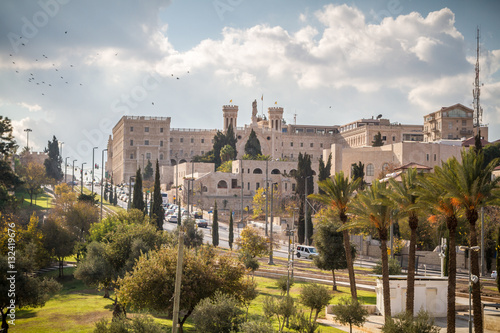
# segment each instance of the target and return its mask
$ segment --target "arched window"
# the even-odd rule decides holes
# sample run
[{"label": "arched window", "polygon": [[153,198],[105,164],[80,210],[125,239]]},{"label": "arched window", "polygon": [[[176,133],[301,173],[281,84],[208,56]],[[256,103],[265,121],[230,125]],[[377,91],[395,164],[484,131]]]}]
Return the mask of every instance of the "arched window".
[{"label": "arched window", "polygon": [[374,165],[370,163],[366,167],[366,175],[369,176],[374,176]]},{"label": "arched window", "polygon": [[175,166],[177,164],[176,161],[177,160],[171,159],[171,163],[170,161],[171,165],[171,166]]},{"label": "arched window", "polygon": [[271,174],[280,174],[280,173],[279,169],[273,169],[271,172]]},{"label": "arched window", "polygon": [[179,162],[179,164],[185,163],[188,162],[184,159],[181,159]]},{"label": "arched window", "polygon": [[261,169],[259,168],[257,168],[253,170],[253,174],[262,174],[263,173]]},{"label": "arched window", "polygon": [[208,192],[208,190],[207,186],[203,186],[202,188],[202,192]]},{"label": "arched window", "polygon": [[291,171],[290,169],[290,176],[295,177],[297,172],[297,170],[296,169],[292,169]]},{"label": "arched window", "polygon": [[226,181],[222,180],[218,182],[217,187],[218,188],[227,188],[228,186]]}]

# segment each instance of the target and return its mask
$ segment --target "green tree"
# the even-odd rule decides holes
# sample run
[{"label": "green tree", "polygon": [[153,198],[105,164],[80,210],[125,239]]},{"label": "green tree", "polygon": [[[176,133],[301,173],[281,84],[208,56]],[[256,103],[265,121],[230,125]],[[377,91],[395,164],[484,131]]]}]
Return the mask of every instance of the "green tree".
[{"label": "green tree", "polygon": [[[0,310],[2,317],[2,324],[1,326],[2,332],[8,332],[9,324],[15,325],[16,312],[15,308],[21,309],[30,307],[32,308],[43,307],[51,294],[58,291],[62,286],[52,279],[41,279],[35,276],[32,271],[27,269],[22,256],[16,256],[15,269],[16,273],[9,273],[12,269],[6,256],[0,254],[0,278],[2,282],[0,285]],[[15,287],[15,292],[10,291],[13,284]]]},{"label": "green tree", "polygon": [[[388,263],[389,275],[401,275],[401,267],[399,262],[398,259],[394,258],[389,258]],[[383,265],[381,260],[378,260],[373,268],[372,273],[378,275],[382,275],[383,273]],[[408,312],[411,313],[413,312]]]},{"label": "green tree", "polygon": [[[326,165],[324,162],[322,154],[320,157],[318,173],[318,182],[323,181],[329,178],[330,178],[331,173],[332,159],[332,155],[330,152]],[[324,192],[320,187],[319,192],[319,194],[324,194]]]},{"label": "green tree", "polygon": [[20,175],[23,182],[24,187],[30,196],[30,207],[33,202],[33,196],[40,191],[42,185],[47,184],[48,180],[46,176],[46,171],[43,165],[36,163],[31,162],[26,165],[20,168]]},{"label": "green tree", "polygon": [[367,187],[363,191],[358,193],[351,207],[351,213],[355,215],[350,227],[356,227],[373,228],[377,230],[381,245],[382,270],[384,315],[386,321],[391,317],[389,279],[387,245],[388,235],[388,231],[391,221],[391,205],[385,183],[374,181],[371,187]]},{"label": "green tree", "polygon": [[332,297],[326,287],[321,285],[315,284],[307,284],[302,287],[299,297],[299,301],[305,306],[310,309],[309,319],[309,323],[311,327],[316,323],[320,312],[328,305],[330,300]]},{"label": "green tree", "polygon": [[142,180],[141,171],[139,167],[136,172],[134,187],[133,192],[133,196],[131,204],[131,208],[140,209],[138,210],[144,211],[145,206],[143,194],[142,184]]},{"label": "green tree", "polygon": [[109,194],[109,203],[113,205],[114,203],[114,196],[116,192],[114,192],[113,179],[112,177],[111,180]]},{"label": "green tree", "polygon": [[279,297],[267,296],[264,300],[263,306],[263,310],[265,314],[268,318],[276,316],[278,323],[278,332],[283,332],[284,327],[287,319],[294,315],[296,311],[293,298],[290,296]]},{"label": "green tree", "polygon": [[11,121],[8,117],[4,117],[0,115],[0,154],[4,160],[8,157],[15,153],[18,147],[14,138],[13,134],[13,129]]},{"label": "green tree", "polygon": [[103,199],[106,201],[108,201],[109,197],[109,185],[107,179],[105,183],[104,190]]},{"label": "green tree", "polygon": [[252,129],[248,139],[245,145],[245,154],[247,154],[252,158],[259,156],[257,155],[262,155],[261,147],[260,142],[257,137],[255,131]]},{"label": "green tree", "polygon": [[155,175],[154,187],[153,194],[152,213],[151,217],[155,220],[158,231],[163,229],[163,224],[165,212],[163,206],[163,199],[161,193],[160,179],[159,162],[160,161],[156,160]]},{"label": "green tree", "polygon": [[77,240],[76,235],[69,230],[64,224],[61,217],[51,216],[45,220],[45,221],[42,227],[44,248],[47,250],[51,257],[56,259],[59,264],[59,277],[64,276],[64,259],[72,254]]},{"label": "green tree", "polygon": [[372,141],[372,147],[379,147],[384,145],[381,134],[379,131],[374,137],[374,141]]},{"label": "green tree", "polygon": [[228,240],[229,246],[232,252],[233,243],[234,239],[234,227],[233,216],[233,212],[231,209],[230,214],[230,216],[228,236]]},{"label": "green tree", "polygon": [[131,319],[128,319],[123,316],[115,318],[110,322],[104,318],[95,323],[95,328],[93,333],[116,333],[120,332],[135,333],[163,333],[165,332],[164,328],[161,324],[155,323],[153,319],[148,317],[142,316],[135,316]]},{"label": "green tree", "polygon": [[429,211],[433,215],[429,216],[431,220],[444,219],[448,230],[448,240],[447,244],[448,260],[447,319],[447,333],[455,332],[455,322],[456,318],[455,309],[456,281],[456,234],[458,223],[458,207],[455,201],[450,198],[442,185],[443,180],[454,177],[453,172],[448,161],[434,168],[434,173],[428,174],[424,177],[420,178],[418,182],[417,195],[418,197],[417,202],[422,209]]},{"label": "green tree", "polygon": [[357,300],[350,298],[344,297],[340,299],[338,304],[333,307],[333,313],[336,317],[335,318],[336,321],[343,325],[349,325],[350,331],[352,333],[352,325],[362,326],[366,320],[368,316],[368,311]]},{"label": "green tree", "polygon": [[[325,194],[321,195],[310,195],[311,198],[322,203],[336,214],[343,225],[344,226],[348,223],[348,214],[354,193],[358,188],[360,184],[360,180],[358,179],[351,181],[348,177],[344,177],[344,173],[341,171],[334,175],[334,177],[318,183],[319,188],[323,190]],[[349,250],[351,247],[349,237],[349,231],[346,229],[342,229],[343,234],[344,252],[346,256],[351,293],[352,298],[357,299],[355,276],[352,256]]]},{"label": "green tree", "polygon": [[355,180],[359,178],[361,179],[360,184],[361,189],[364,188],[365,183],[364,178],[365,174],[364,169],[364,164],[360,161],[359,160],[358,164],[354,163],[351,166],[352,174],[352,178]]},{"label": "green tree", "polygon": [[99,221],[99,214],[98,210],[96,206],[85,202],[80,201],[70,206],[64,215],[64,223],[65,227],[77,237],[78,241],[83,242],[88,234],[91,225]]},{"label": "green tree", "polygon": [[193,312],[192,317],[197,331],[209,333],[228,333],[235,332],[239,326],[244,320],[244,312],[240,306],[240,302],[233,296],[217,292],[212,298],[208,297],[200,301],[196,306]]},{"label": "green tree", "polygon": [[414,304],[415,290],[414,286],[415,282],[415,254],[417,238],[417,230],[419,222],[419,218],[418,213],[420,208],[417,204],[417,197],[415,192],[417,188],[417,169],[411,168],[401,174],[401,182],[398,182],[393,179],[390,179],[391,190],[390,196],[397,209],[397,215],[401,217],[407,218],[410,229],[410,238],[408,260],[407,288],[406,309],[410,314],[414,314]]},{"label": "green tree", "polygon": [[80,202],[85,202],[91,205],[93,205],[95,206],[99,204],[99,200],[96,199],[96,193],[87,194],[83,193],[81,193],[80,195],[79,193],[77,200]]},{"label": "green tree", "polygon": [[63,173],[61,167],[62,162],[62,158],[59,151],[59,143],[56,137],[54,135],[52,141],[48,141],[48,147],[44,150],[48,155],[47,159],[44,162],[47,177],[52,179],[55,181],[59,181],[63,179]]},{"label": "green tree", "polygon": [[113,205],[116,206],[117,204],[118,198],[117,194],[117,190],[115,186],[114,190],[113,201]]},{"label": "green tree", "polygon": [[153,176],[153,169],[151,161],[148,158],[148,161],[144,169],[143,178],[146,181],[151,181]]},{"label": "green tree", "polygon": [[397,333],[401,332],[410,333],[436,333],[440,332],[440,327],[434,325],[434,320],[425,310],[421,309],[418,313],[416,318],[411,314],[407,312],[403,312],[397,315],[394,319],[392,318],[385,322],[384,326],[382,328],[382,332],[387,333]]},{"label": "green tree", "polygon": [[[230,160],[223,162],[217,169],[216,171],[220,172],[231,173],[232,171],[232,161]],[[229,145],[228,147],[230,147]]]},{"label": "green tree", "polygon": [[[500,159],[493,159],[485,168],[483,165],[484,157],[481,150],[477,151],[471,149],[467,150],[463,150],[461,154],[461,164],[454,156],[446,162],[450,164],[451,172],[448,178],[442,179],[442,185],[450,198],[459,205],[464,212],[469,224],[469,247],[478,246],[477,236],[476,223],[478,219],[480,208],[490,202],[495,198],[492,194],[500,180],[500,177],[493,180],[491,176]],[[479,282],[472,284],[472,291],[474,318],[474,326],[476,332],[483,332],[483,322],[481,298],[481,287]],[[470,260],[471,264],[471,273],[479,277],[479,260],[477,251],[472,251]]]},{"label": "green tree", "polygon": [[268,239],[260,235],[258,230],[256,228],[247,225],[241,232],[239,238],[236,243],[239,247],[241,253],[247,253],[253,258],[261,257],[265,256],[269,254],[269,248]]},{"label": "green tree", "polygon": [[221,161],[222,163],[233,160],[235,157],[235,151],[233,147],[231,145],[227,144],[222,148],[220,153],[221,155]]},{"label": "green tree", "polygon": [[[202,230],[197,229],[195,220],[191,218],[183,218],[182,221],[182,229],[184,232],[184,245],[188,248],[195,248],[200,246],[203,244],[203,240],[204,234]],[[178,239],[179,230],[179,226],[175,231],[175,239]]]},{"label": "green tree", "polygon": [[[304,206],[305,202],[305,196],[312,194],[314,190],[313,181],[313,172],[312,172],[310,155],[299,153],[297,171],[294,175],[296,182],[296,190],[295,192],[299,199],[300,203],[299,211],[298,228],[298,242],[302,245],[305,241],[305,210]],[[310,215],[307,216],[308,224],[308,238],[309,245],[313,234],[313,227],[311,217]],[[305,193],[306,183],[307,181],[307,193]],[[312,210],[310,208],[308,211],[309,215]]]},{"label": "green tree", "polygon": [[[337,290],[335,274],[335,270],[344,269],[348,267],[343,242],[343,236],[342,232],[337,231],[338,227],[334,223],[328,222],[322,222],[317,225],[313,240],[314,238],[314,243],[319,255],[313,258],[314,265],[320,269],[325,270],[329,270],[332,272],[333,290]],[[351,258],[355,259],[355,248],[351,246]]]},{"label": "green tree", "polygon": [[213,215],[212,232],[212,243],[216,248],[219,244],[219,228],[218,219],[217,202],[215,202],[214,207]]},{"label": "green tree", "polygon": [[[232,257],[219,255],[214,248],[204,246],[197,250],[191,249],[186,249],[183,260],[183,272],[180,303],[180,310],[182,315],[179,319],[181,333],[183,325],[192,313],[196,305],[203,299],[214,296],[217,291],[234,296],[240,300],[245,287],[244,281],[245,269],[241,264],[237,264]],[[171,312],[173,308],[172,298],[174,294],[174,290],[177,260],[177,248],[165,247],[146,255],[142,255],[137,262],[133,271],[126,274],[124,278],[120,280],[120,288],[117,296],[126,304],[133,308],[153,310],[162,313]]]}]

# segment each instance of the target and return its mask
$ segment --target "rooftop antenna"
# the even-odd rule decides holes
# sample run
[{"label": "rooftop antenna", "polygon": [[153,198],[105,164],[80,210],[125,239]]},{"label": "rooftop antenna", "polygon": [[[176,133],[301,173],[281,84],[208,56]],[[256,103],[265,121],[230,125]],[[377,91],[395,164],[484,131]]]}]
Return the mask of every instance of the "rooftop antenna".
[{"label": "rooftop antenna", "polygon": [[298,114],[294,113],[294,125],[296,125],[296,119],[297,115]]},{"label": "rooftop antenna", "polygon": [[480,68],[479,64],[480,46],[480,30],[477,26],[477,44],[475,72],[475,77],[473,93],[473,98],[474,120],[474,127],[479,129],[481,125],[482,115],[483,111],[480,105],[480,83],[479,78]]}]

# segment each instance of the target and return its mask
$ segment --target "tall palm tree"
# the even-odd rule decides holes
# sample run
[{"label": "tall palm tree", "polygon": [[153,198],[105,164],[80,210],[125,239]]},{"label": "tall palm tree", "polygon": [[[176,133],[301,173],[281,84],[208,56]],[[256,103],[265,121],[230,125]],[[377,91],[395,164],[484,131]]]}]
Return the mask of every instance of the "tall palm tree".
[{"label": "tall palm tree", "polygon": [[445,162],[441,167],[436,166],[433,173],[418,179],[417,197],[418,195],[417,203],[423,210],[427,210],[431,212],[431,219],[445,219],[449,233],[449,245],[447,243],[449,259],[448,265],[447,314],[447,332],[451,333],[455,332],[455,323],[456,317],[455,312],[456,268],[456,231],[458,223],[458,207],[457,202],[448,196],[446,191],[442,185],[444,182],[448,181],[454,177],[452,169],[450,167],[449,162]]},{"label": "tall palm tree", "polygon": [[[360,184],[361,179],[350,181],[349,177],[345,177],[343,172],[341,170],[332,177],[318,183],[318,187],[325,193],[321,194],[313,194],[309,195],[309,198],[321,202],[327,206],[334,212],[337,214],[342,224],[345,225],[349,219],[347,214],[351,200]],[[357,294],[354,271],[353,262],[349,237],[349,231],[345,228],[342,232],[347,264],[352,298],[357,300]]]},{"label": "tall palm tree", "polygon": [[389,278],[387,245],[388,233],[391,221],[392,204],[389,198],[388,191],[386,184],[375,180],[370,187],[368,187],[363,191],[358,193],[351,206],[351,214],[354,214],[353,222],[346,226],[349,228],[356,227],[375,228],[378,232],[381,243],[382,271],[383,291],[384,315],[386,322],[391,316]]},{"label": "tall palm tree", "polygon": [[390,178],[390,182],[392,190],[389,194],[397,209],[399,216],[407,217],[410,229],[410,238],[408,262],[407,288],[406,311],[413,315],[414,311],[415,258],[415,253],[417,233],[417,229],[419,221],[418,211],[418,207],[416,203],[417,197],[415,193],[417,186],[417,178],[418,174],[416,168],[411,168],[401,174],[401,182],[398,182]]},{"label": "tall palm tree", "polygon": [[[491,177],[493,169],[498,165],[499,159],[495,159],[486,166],[483,165],[484,159],[483,152],[470,149],[462,151],[461,155],[462,161],[460,162],[453,156],[449,161],[450,167],[453,172],[453,177],[447,178],[441,184],[448,193],[447,195],[455,201],[463,211],[469,223],[470,234],[469,247],[477,246],[478,243],[477,238],[476,223],[478,219],[478,213],[481,207],[493,200],[492,192],[498,185],[499,178],[492,180]],[[472,285],[472,291],[475,332],[483,332],[483,326],[480,281]],[[472,250],[470,254],[471,266],[471,273],[479,277],[479,261],[478,252]]]}]

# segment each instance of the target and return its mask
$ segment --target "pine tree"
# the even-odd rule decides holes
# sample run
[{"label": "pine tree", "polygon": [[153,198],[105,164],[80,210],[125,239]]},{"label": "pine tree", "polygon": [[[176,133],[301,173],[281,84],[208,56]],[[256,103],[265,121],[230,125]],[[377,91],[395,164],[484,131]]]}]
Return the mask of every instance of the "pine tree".
[{"label": "pine tree", "polygon": [[382,142],[382,137],[380,132],[379,132],[375,135],[374,140],[373,142],[372,140],[372,147],[379,147],[384,145],[383,140]]},{"label": "pine tree", "polygon": [[233,213],[233,212],[231,209],[230,216],[229,227],[229,231],[228,240],[229,246],[232,252],[232,247],[234,238]]},{"label": "pine tree", "polygon": [[262,154],[260,142],[257,137],[255,131],[252,129],[244,149],[246,154],[250,155],[251,157],[255,157]]},{"label": "pine tree", "polygon": [[219,230],[218,219],[217,202],[215,202],[213,214],[212,234],[212,242],[215,247],[217,247],[219,244]]},{"label": "pine tree", "polygon": [[151,161],[148,158],[148,161],[144,169],[143,178],[144,180],[148,180],[148,181],[152,179],[153,175],[153,169]]},{"label": "pine tree", "polygon": [[163,200],[161,195],[160,180],[159,163],[156,159],[154,190],[153,191],[153,201],[151,210],[152,216],[154,216],[158,230],[162,230],[164,217]]},{"label": "pine tree", "polygon": [[62,159],[60,155],[59,148],[59,143],[56,137],[54,135],[52,141],[48,141],[48,147],[44,150],[48,155],[47,159],[44,162],[47,177],[54,179],[55,181],[59,181],[63,179],[63,173],[61,167]]},{"label": "pine tree", "polygon": [[145,206],[144,201],[142,185],[142,181],[141,170],[139,166],[139,169],[137,169],[134,186],[133,194],[133,198],[131,208],[134,208],[143,211]]}]

